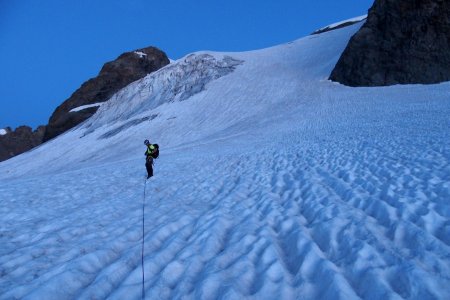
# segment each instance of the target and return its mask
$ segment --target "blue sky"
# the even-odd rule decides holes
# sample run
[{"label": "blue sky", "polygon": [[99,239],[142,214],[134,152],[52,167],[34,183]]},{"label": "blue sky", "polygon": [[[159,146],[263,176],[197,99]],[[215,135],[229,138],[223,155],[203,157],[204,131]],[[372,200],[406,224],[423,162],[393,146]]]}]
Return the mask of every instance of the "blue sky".
[{"label": "blue sky", "polygon": [[140,0],[44,0],[40,1],[28,0],[0,0],[0,58],[1,62],[0,99],[0,128],[8,126],[14,128],[20,125],[28,125],[34,128],[41,124],[46,124],[54,109],[72,94],[84,81],[96,76],[105,62],[113,60],[122,53],[151,45],[160,48],[173,60],[192,52],[202,50],[229,51],[243,51],[263,48],[294,40],[330,23],[365,14],[374,0],[320,0],[316,1],[272,0],[190,0],[162,0],[158,1]]}]

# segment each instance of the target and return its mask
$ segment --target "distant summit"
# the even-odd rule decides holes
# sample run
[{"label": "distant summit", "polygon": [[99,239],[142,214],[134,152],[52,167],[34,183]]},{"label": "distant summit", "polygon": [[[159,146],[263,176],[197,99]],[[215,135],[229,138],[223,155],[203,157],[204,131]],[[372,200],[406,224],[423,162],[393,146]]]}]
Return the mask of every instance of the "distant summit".
[{"label": "distant summit", "polygon": [[[98,108],[100,103],[108,100],[112,95],[132,82],[144,77],[148,74],[153,72],[161,68],[170,63],[169,59],[164,52],[154,47],[149,47],[124,53],[115,60],[107,63],[103,66],[98,76],[87,81],[56,109],[50,118],[44,137],[44,142],[60,134],[84,121],[94,114]],[[83,105],[85,109],[78,109]]]},{"label": "distant summit", "polygon": [[431,84],[450,80],[450,1],[436,0],[376,0],[369,12],[367,20],[361,28],[351,39],[331,74],[330,79],[349,86],[382,86],[398,84]]}]

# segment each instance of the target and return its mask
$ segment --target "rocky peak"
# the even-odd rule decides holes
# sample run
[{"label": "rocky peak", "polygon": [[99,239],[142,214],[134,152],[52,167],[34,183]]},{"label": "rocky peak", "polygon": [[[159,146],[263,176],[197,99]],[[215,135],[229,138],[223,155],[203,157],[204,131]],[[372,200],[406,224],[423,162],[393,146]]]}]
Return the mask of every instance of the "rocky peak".
[{"label": "rocky peak", "polygon": [[34,132],[31,127],[25,126],[18,126],[14,131],[9,127],[4,129],[5,134],[0,134],[0,161],[5,160],[29,150],[41,144],[44,134],[45,130],[45,126],[39,126]]},{"label": "rocky peak", "polygon": [[369,11],[367,20],[361,28],[351,39],[330,76],[331,80],[350,86],[381,86],[397,84],[410,84],[421,83],[426,84],[437,83],[450,80],[450,1],[446,0],[376,0]]},{"label": "rocky peak", "polygon": [[44,142],[60,134],[84,121],[95,113],[98,108],[98,106],[70,112],[73,109],[85,105],[93,104],[103,102],[107,100],[115,93],[132,82],[144,77],[168,64],[169,60],[165,53],[154,47],[146,47],[148,48],[139,49],[121,54],[116,60],[104,64],[98,76],[87,81],[56,109],[50,118],[44,137]]}]

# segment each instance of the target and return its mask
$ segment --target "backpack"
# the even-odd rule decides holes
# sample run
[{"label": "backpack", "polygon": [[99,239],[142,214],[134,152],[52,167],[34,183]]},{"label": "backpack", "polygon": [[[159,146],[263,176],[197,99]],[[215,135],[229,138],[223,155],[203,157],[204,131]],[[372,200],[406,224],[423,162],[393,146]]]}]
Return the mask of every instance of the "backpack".
[{"label": "backpack", "polygon": [[153,145],[156,149],[154,150],[151,156],[156,159],[157,157],[158,159],[159,153],[159,145],[157,144],[153,144]]}]

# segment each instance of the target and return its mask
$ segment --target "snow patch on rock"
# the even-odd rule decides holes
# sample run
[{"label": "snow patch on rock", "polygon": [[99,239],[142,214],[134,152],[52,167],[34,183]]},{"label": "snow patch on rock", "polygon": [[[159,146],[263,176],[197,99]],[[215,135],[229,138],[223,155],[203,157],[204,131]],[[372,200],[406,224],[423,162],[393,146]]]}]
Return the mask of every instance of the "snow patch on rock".
[{"label": "snow patch on rock", "polygon": [[343,27],[352,25],[352,24],[360,22],[367,19],[367,15],[368,14],[364,15],[348,19],[331,24],[321,28],[313,32],[313,34],[317,34],[329,31]]},{"label": "snow patch on rock", "polygon": [[335,28],[341,25],[346,23],[350,23],[359,22],[364,20],[367,18],[367,14],[348,19],[331,24],[320,29],[318,30],[328,29],[326,28],[330,29]]},{"label": "snow patch on rock", "polygon": [[134,53],[138,55],[140,58],[145,58],[143,57],[147,56],[147,54],[143,52],[139,51],[134,51]]},{"label": "snow patch on rock", "polygon": [[99,102],[101,103],[97,103],[85,105],[83,105],[72,109],[68,112],[76,112],[86,109],[93,107],[97,107],[101,106],[104,102]]}]

